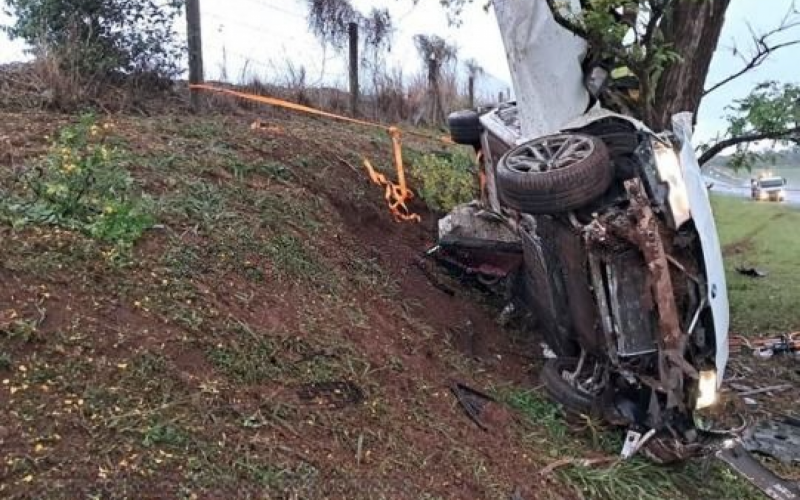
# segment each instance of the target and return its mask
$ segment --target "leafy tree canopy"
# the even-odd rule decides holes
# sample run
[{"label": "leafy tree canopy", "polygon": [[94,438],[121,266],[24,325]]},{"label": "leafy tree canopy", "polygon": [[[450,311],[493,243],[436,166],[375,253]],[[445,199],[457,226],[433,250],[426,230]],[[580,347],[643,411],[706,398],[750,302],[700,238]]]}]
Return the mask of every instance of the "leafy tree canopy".
[{"label": "leafy tree canopy", "polygon": [[36,54],[54,56],[63,65],[91,75],[131,74],[152,72],[167,76],[171,76],[177,73],[182,52],[181,48],[175,43],[174,20],[183,7],[183,0],[6,0],[6,13],[13,16],[14,22],[2,28],[13,38],[20,38],[27,42]]},{"label": "leafy tree canopy", "polygon": [[754,142],[768,140],[777,146],[785,146],[800,145],[800,85],[770,81],[758,85],[747,97],[736,100],[729,108],[728,127],[724,135],[712,146],[704,148],[700,160],[701,164],[707,162],[717,154],[729,147],[736,147],[735,151],[731,159],[730,166],[735,169],[744,168],[750,169],[763,156],[752,146]]}]

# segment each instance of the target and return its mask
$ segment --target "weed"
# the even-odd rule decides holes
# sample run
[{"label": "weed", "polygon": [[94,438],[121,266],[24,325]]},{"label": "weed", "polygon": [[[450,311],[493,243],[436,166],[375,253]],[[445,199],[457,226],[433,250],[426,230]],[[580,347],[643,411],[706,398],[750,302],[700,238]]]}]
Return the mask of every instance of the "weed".
[{"label": "weed", "polygon": [[135,357],[133,361],[133,373],[142,379],[149,379],[156,378],[163,375],[167,368],[167,363],[165,359],[162,355],[155,354],[148,352],[144,352]]},{"label": "weed", "polygon": [[467,202],[475,198],[477,185],[475,173],[474,159],[463,153],[457,152],[450,154],[432,154],[420,156],[411,165],[410,171],[413,177],[418,178],[420,186],[418,190],[420,196],[433,210],[448,211],[457,205]]},{"label": "weed", "polygon": [[16,319],[2,332],[7,334],[8,338],[21,341],[26,343],[34,340],[37,334],[40,321],[35,319]]},{"label": "weed", "polygon": [[181,428],[171,423],[151,422],[149,426],[144,430],[142,438],[142,445],[146,447],[152,447],[160,445],[179,448],[185,446],[189,440],[188,434]]},{"label": "weed", "polygon": [[114,145],[110,134],[111,124],[98,125],[92,115],[86,115],[76,124],[64,127],[52,145],[48,154],[34,167],[29,169],[22,178],[24,195],[20,198],[4,200],[2,210],[13,226],[18,227],[28,224],[53,224],[80,231],[94,238],[127,248],[133,244],[154,221],[146,200],[135,192],[133,180],[123,166],[123,153]]},{"label": "weed", "polygon": [[383,295],[387,297],[396,297],[399,292],[399,285],[396,279],[374,258],[359,258],[355,256],[344,265],[350,277],[361,289],[368,290],[376,290]]},{"label": "weed", "polygon": [[175,129],[174,132],[178,132],[182,131],[182,135],[187,138],[196,139],[212,139],[216,140],[224,134],[225,129],[221,123],[215,121],[203,120],[194,122],[185,127]]},{"label": "weed", "polygon": [[302,168],[307,168],[313,165],[315,161],[311,158],[306,156],[296,156],[292,161],[293,165]]},{"label": "weed", "polygon": [[211,183],[200,181],[195,181],[168,196],[163,202],[163,211],[167,214],[174,214],[187,221],[200,222],[204,227],[208,228],[219,222],[235,218],[235,213],[230,210],[227,205],[228,201],[225,192],[219,187]]},{"label": "weed", "polygon": [[102,213],[86,226],[89,234],[99,240],[122,243],[129,243],[137,240],[148,228],[152,227],[154,220],[148,207],[149,203],[141,201],[137,203],[126,201],[121,202],[109,200],[105,205]]},{"label": "weed", "polygon": [[269,178],[286,182],[292,180],[294,176],[293,170],[288,166],[278,162],[268,162],[263,164],[254,166],[253,170],[256,172],[262,173]]},{"label": "weed", "polygon": [[569,434],[569,430],[565,422],[563,413],[558,405],[553,403],[532,390],[518,390],[514,389],[501,394],[501,398],[511,407],[519,411],[527,421],[530,426],[546,431],[548,440],[563,445]]},{"label": "weed", "polygon": [[600,499],[626,499],[659,500],[666,498],[677,498],[681,496],[671,477],[672,473],[668,468],[653,465],[638,459],[623,461],[608,467],[581,467],[577,466],[564,469],[559,475],[582,493],[585,498]]},{"label": "weed", "polygon": [[[722,490],[731,493],[720,498],[758,498],[751,488],[722,468],[715,465],[708,473],[700,472],[695,462],[673,468],[657,465],[640,458],[617,462],[605,467],[594,466],[586,467],[577,465],[565,467],[557,471],[557,475],[565,482],[580,492],[581,498],[604,499],[630,499],[659,500],[663,498],[692,498],[696,492],[706,491],[711,495],[718,495]],[[533,448],[541,451],[545,445],[554,459],[589,453],[590,449],[599,450],[613,456],[622,447],[619,431],[593,433],[591,443],[571,432],[564,419],[560,408],[532,391],[507,389],[498,391],[500,399],[522,414],[532,435],[526,436],[522,441],[530,441]]]},{"label": "weed", "polygon": [[10,354],[4,351],[0,351],[0,370],[9,370],[12,366],[12,358]]},{"label": "weed", "polygon": [[284,275],[304,279],[310,281],[314,281],[323,275],[323,268],[313,255],[308,249],[305,243],[297,236],[286,234],[282,234],[272,238],[267,247],[268,254],[278,272]]},{"label": "weed", "polygon": [[286,491],[299,488],[306,488],[314,481],[319,472],[313,467],[304,463],[294,466],[281,466],[263,462],[259,457],[247,454],[235,462],[233,467],[236,471],[262,487],[278,491]]},{"label": "weed", "polygon": [[206,350],[207,358],[227,376],[243,384],[253,384],[279,380],[283,382],[310,383],[326,382],[335,380],[364,378],[369,373],[369,364],[356,355],[352,348],[340,343],[333,347],[323,346],[299,338],[289,337],[278,332],[255,331],[243,323],[228,324],[227,330],[218,332],[217,336],[225,341],[215,344]]},{"label": "weed", "polygon": [[264,227],[276,232],[285,230],[286,226],[292,226],[306,230],[314,230],[319,229],[320,225],[319,219],[310,203],[300,197],[287,195],[282,193],[267,192],[257,194],[248,201],[258,213],[260,224]]},{"label": "weed", "polygon": [[219,345],[212,348],[207,353],[209,360],[227,375],[239,382],[246,384],[253,384],[268,380],[273,380],[281,373],[281,369],[277,362],[275,346],[269,339],[261,339],[245,346],[232,343],[228,345]]}]

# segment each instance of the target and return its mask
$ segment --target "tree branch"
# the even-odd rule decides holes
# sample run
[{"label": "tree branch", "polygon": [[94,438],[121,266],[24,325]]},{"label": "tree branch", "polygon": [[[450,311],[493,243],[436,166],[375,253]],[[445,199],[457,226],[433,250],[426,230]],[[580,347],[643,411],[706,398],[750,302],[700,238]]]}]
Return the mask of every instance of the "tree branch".
[{"label": "tree branch", "polygon": [[800,126],[785,130],[747,134],[723,140],[715,144],[703,153],[698,160],[699,165],[702,166],[724,150],[728,148],[742,144],[772,139],[785,139],[800,134]]},{"label": "tree branch", "polygon": [[[546,0],[556,23],[576,35],[588,40],[589,36],[588,32],[583,27],[576,23],[574,19],[569,19],[564,16],[557,4],[557,0]],[[585,6],[584,2],[580,2],[582,6]]]},{"label": "tree branch", "polygon": [[649,0],[648,4],[650,9],[649,17],[645,32],[642,37],[642,44],[647,52],[651,52],[651,44],[659,26],[661,20],[666,10],[672,2],[672,0],[662,0],[664,1]]},{"label": "tree branch", "polygon": [[780,49],[800,44],[800,40],[797,40],[771,46],[766,46],[760,47],[743,68],[716,83],[702,92],[703,97],[720,88],[759,66],[773,53]]},{"label": "tree branch", "polygon": [[[779,26],[759,36],[755,34],[754,30],[750,28],[751,33],[755,49],[748,59],[744,59],[745,64],[742,68],[716,83],[703,91],[702,97],[703,97],[737,79],[759,66],[768,59],[771,54],[781,49],[800,44],[800,39],[770,45],[770,38],[800,26],[800,21],[795,16],[797,13],[792,2],[791,7],[782,20]],[[733,50],[736,51],[735,45]]]}]

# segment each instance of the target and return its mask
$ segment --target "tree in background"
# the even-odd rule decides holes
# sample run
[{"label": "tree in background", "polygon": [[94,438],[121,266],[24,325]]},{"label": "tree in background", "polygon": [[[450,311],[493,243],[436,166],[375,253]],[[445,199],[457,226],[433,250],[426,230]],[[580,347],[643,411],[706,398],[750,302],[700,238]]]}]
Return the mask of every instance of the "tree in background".
[{"label": "tree in background", "polygon": [[439,125],[445,123],[445,115],[442,102],[440,85],[441,71],[444,65],[457,60],[457,48],[436,35],[425,35],[419,34],[414,36],[414,41],[420,56],[427,70],[427,96],[425,105],[420,110],[419,114],[415,119],[415,123],[423,121],[431,125]]},{"label": "tree in background", "polygon": [[180,61],[183,56],[183,47],[176,43],[173,27],[175,18],[181,12],[183,0],[138,0],[6,0],[6,13],[13,16],[13,23],[3,27],[10,37],[22,39],[32,47],[32,52],[38,57],[54,58],[60,67],[83,75],[88,78],[103,78],[145,74],[172,77],[178,74]]},{"label": "tree in background", "polygon": [[729,166],[734,169],[751,168],[762,156],[751,148],[752,144],[758,141],[772,141],[775,145],[800,147],[800,86],[793,84],[782,84],[773,81],[758,85],[747,97],[735,101],[729,108],[732,113],[728,118],[729,126],[725,133],[712,145],[704,147],[700,160],[701,165],[706,163],[722,151],[730,147],[736,147]]},{"label": "tree in background", "polygon": [[349,39],[349,25],[354,22],[359,28],[362,63],[370,64],[373,74],[380,69],[383,54],[390,49],[392,37],[394,30],[393,21],[387,9],[372,8],[369,13],[363,14],[355,9],[349,0],[307,0],[309,10],[308,19],[309,27],[312,32],[323,45],[332,47],[337,52],[341,53],[347,50]]},{"label": "tree in background", "polygon": [[[648,125],[657,129],[669,128],[671,118],[676,112],[689,111],[697,115],[703,98],[760,66],[773,52],[799,44],[800,40],[785,40],[780,36],[797,30],[800,25],[800,16],[793,2],[777,28],[758,34],[751,29],[750,49],[742,50],[733,46],[733,53],[742,59],[742,66],[718,82],[708,83],[709,68],[720,38],[730,0],[581,0],[582,12],[578,14],[567,11],[555,0],[546,0],[559,24],[588,40],[594,58],[598,60],[607,58],[631,70],[637,77],[641,94],[639,114]],[[707,146],[700,159],[701,165],[729,146],[738,146],[738,166],[749,166],[749,143],[766,139],[784,141],[798,138],[796,117],[792,120],[792,113],[777,113],[778,109],[787,104],[787,89],[781,90],[771,84],[757,87],[749,97],[734,103],[726,136],[718,144]]]},{"label": "tree in background", "polygon": [[[793,3],[777,27],[762,33],[751,32],[748,48],[733,47],[731,51],[741,59],[742,65],[718,82],[708,82],[709,69],[718,45],[730,0],[580,0],[581,12],[570,11],[570,2],[562,0],[533,0],[547,2],[557,22],[565,28],[588,41],[590,50],[588,63],[613,62],[614,66],[627,68],[638,80],[640,95],[636,112],[648,125],[657,130],[669,128],[671,117],[677,112],[688,111],[697,114],[703,98],[759,67],[775,52],[800,43],[798,39],[786,39],[786,35],[797,33],[800,26],[800,14]],[[766,128],[760,112],[767,108],[776,109],[785,103],[785,94],[768,86],[756,88],[751,96],[734,104],[729,128],[720,146],[737,146],[747,150],[746,143],[767,139],[782,141],[797,140],[798,131],[785,114],[776,114]],[[456,17],[471,0],[443,0],[450,13]],[[704,163],[724,149],[711,144],[702,158]]]}]

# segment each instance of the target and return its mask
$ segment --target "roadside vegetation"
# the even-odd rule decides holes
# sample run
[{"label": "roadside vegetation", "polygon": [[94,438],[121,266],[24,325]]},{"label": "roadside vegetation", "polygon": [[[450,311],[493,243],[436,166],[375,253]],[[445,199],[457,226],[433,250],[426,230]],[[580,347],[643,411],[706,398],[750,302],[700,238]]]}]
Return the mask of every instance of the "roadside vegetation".
[{"label": "roadside vegetation", "polygon": [[100,124],[92,115],[84,115],[76,124],[63,127],[53,139],[46,154],[24,169],[16,180],[18,189],[7,193],[0,204],[0,216],[17,229],[30,225],[50,225],[76,231],[113,245],[113,255],[128,251],[143,232],[154,224],[150,199],[143,195],[125,166],[128,158],[124,148],[112,134],[114,125],[110,120]]},{"label": "roadside vegetation", "polygon": [[[800,234],[797,230],[800,225],[800,210],[783,204],[756,202],[731,197],[715,196],[712,200],[725,259],[732,319],[732,329],[736,334],[750,336],[778,335],[800,330],[800,315],[797,310],[797,299],[800,295],[800,284],[796,278],[800,273],[800,260],[797,255],[797,250],[800,246]],[[767,273],[766,278],[754,278],[743,275],[736,271],[736,267],[754,267]]]}]

